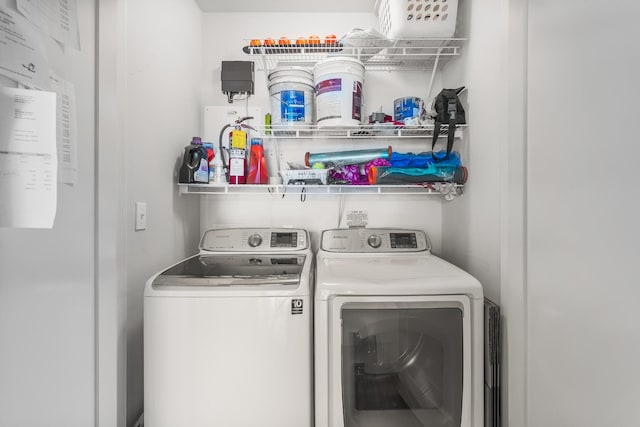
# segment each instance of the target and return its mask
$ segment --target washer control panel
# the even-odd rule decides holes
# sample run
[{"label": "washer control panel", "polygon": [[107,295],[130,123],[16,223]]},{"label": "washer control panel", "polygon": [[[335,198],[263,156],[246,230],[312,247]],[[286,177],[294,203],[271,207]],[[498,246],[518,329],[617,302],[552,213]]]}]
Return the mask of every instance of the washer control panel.
[{"label": "washer control panel", "polygon": [[415,252],[428,251],[432,248],[425,232],[418,230],[389,229],[333,229],[322,232],[321,249],[330,252],[361,253],[392,252]]},{"label": "washer control panel", "polygon": [[224,251],[234,252],[238,251],[249,252],[277,252],[297,250],[306,250],[309,246],[309,240],[307,231],[300,229],[281,229],[259,228],[239,228],[235,229],[216,229],[206,231],[202,238],[200,245],[200,250],[211,251]]}]

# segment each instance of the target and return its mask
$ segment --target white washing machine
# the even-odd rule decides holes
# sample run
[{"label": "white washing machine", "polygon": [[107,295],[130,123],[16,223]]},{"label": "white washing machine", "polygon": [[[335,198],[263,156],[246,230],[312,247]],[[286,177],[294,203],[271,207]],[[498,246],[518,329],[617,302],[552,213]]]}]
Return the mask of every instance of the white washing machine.
[{"label": "white washing machine", "polygon": [[312,303],[313,255],[309,248],[309,233],[300,229],[221,229],[207,231],[201,240],[199,253],[151,277],[146,284],[144,294],[144,414],[146,427],[250,427],[304,427],[313,425],[312,364]]},{"label": "white washing machine", "polygon": [[481,427],[483,423],[483,292],[480,283],[466,272],[431,254],[429,241],[425,233],[418,230],[384,229],[338,229],[323,231],[317,259],[316,284],[314,307],[315,330],[315,427]]}]

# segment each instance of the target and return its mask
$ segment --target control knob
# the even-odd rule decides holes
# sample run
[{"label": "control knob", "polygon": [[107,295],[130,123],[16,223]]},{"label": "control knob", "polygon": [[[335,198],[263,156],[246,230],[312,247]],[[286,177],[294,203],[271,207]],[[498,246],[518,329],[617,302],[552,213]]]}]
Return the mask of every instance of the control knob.
[{"label": "control knob", "polygon": [[367,242],[371,248],[378,248],[380,247],[382,243],[382,239],[379,235],[373,234],[368,237]]},{"label": "control knob", "polygon": [[252,234],[248,239],[248,243],[250,247],[256,247],[262,244],[262,237],[258,234]]}]

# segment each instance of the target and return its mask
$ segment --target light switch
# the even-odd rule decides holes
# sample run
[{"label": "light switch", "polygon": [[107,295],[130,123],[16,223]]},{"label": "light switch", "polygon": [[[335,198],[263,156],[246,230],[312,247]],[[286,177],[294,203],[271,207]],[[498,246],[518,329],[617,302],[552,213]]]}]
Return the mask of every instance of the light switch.
[{"label": "light switch", "polygon": [[135,202],[135,231],[140,231],[146,229],[147,219],[147,207],[145,202]]}]

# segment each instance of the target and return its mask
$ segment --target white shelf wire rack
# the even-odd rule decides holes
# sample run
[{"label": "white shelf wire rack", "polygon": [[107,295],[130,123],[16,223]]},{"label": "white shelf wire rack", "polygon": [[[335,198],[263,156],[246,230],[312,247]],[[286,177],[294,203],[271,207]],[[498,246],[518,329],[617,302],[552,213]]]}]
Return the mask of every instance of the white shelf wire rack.
[{"label": "white shelf wire rack", "polygon": [[398,185],[297,185],[267,184],[263,185],[247,184],[178,184],[180,194],[241,195],[256,195],[260,194],[278,196],[300,196],[302,201],[308,195],[382,195],[387,194],[404,195],[421,194],[442,196],[448,200],[454,199],[463,193],[464,186],[451,183],[435,182],[433,183]]},{"label": "white shelf wire rack", "polygon": [[318,62],[329,57],[348,57],[355,58],[363,62],[366,70],[371,71],[416,70],[431,70],[453,58],[460,55],[462,44],[467,39],[457,38],[439,39],[433,38],[409,39],[366,38],[368,39],[338,41],[334,44],[302,45],[271,45],[251,46],[249,39],[242,51],[257,59],[257,69],[268,71],[281,66],[299,66],[311,68]]},{"label": "white shelf wire rack", "polygon": [[[413,138],[432,139],[434,131],[434,125],[402,125],[384,124],[366,124],[350,127],[319,127],[316,125],[299,125],[295,126],[285,125],[253,126],[253,129],[265,139],[359,139],[392,138],[405,138],[409,139]],[[457,125],[454,138],[462,138],[467,125]],[[438,138],[448,137],[449,125],[442,125],[439,131]]]}]

